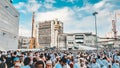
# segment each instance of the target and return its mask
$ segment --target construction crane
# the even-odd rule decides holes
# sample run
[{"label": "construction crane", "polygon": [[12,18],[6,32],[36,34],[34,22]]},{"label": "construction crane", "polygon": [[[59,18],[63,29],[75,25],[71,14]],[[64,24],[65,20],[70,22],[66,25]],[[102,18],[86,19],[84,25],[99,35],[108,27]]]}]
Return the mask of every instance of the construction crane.
[{"label": "construction crane", "polygon": [[117,15],[119,15],[117,11],[116,11],[114,15],[114,19],[112,21],[112,30],[114,34],[114,47],[116,45],[118,40],[119,40],[117,37],[117,31],[116,27],[117,19]]},{"label": "construction crane", "polygon": [[112,30],[114,33],[114,39],[117,40],[117,36],[116,25],[116,21],[114,20],[112,20],[112,28],[113,26]]},{"label": "construction crane", "polygon": [[114,39],[117,40],[117,32],[116,28],[117,16],[116,17],[117,13],[115,11],[115,15],[113,20],[112,21],[112,30],[114,34]]},{"label": "construction crane", "polygon": [[34,32],[34,22],[35,12],[33,12],[32,21],[32,31],[31,36],[29,49],[31,49],[36,48],[35,39],[34,34],[33,36]]}]

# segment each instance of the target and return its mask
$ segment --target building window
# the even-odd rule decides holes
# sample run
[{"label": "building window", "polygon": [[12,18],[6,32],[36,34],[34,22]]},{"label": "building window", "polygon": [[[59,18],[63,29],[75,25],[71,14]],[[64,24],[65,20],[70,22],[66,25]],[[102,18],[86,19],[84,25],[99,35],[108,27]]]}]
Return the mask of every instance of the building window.
[{"label": "building window", "polygon": [[53,24],[55,24],[55,21],[53,21]]},{"label": "building window", "polygon": [[89,40],[87,40],[86,43],[93,43]]},{"label": "building window", "polygon": [[26,42],[26,40],[22,41],[25,42]]},{"label": "building window", "polygon": [[22,45],[26,45],[26,43],[22,43]]},{"label": "building window", "polygon": [[73,44],[73,42],[68,42],[68,44]]},{"label": "building window", "polygon": [[59,24],[59,21],[56,23]]}]

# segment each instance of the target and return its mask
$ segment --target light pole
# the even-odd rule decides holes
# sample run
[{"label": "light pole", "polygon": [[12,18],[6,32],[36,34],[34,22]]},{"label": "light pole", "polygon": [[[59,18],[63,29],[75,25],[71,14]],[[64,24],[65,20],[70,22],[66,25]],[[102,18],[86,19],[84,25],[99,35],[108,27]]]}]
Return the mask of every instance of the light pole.
[{"label": "light pole", "polygon": [[96,43],[97,53],[98,51],[98,46],[97,41],[98,43],[97,36],[97,27],[96,16],[98,13],[99,12],[94,12],[93,15],[95,18],[95,30],[96,38],[95,45]]},{"label": "light pole", "polygon": [[120,43],[119,45],[119,53],[120,51]]}]

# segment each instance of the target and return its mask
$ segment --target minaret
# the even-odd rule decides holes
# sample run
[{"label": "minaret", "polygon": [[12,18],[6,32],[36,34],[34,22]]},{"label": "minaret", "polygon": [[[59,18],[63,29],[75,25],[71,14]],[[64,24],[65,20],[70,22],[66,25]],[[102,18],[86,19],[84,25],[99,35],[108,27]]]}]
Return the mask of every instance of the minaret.
[{"label": "minaret", "polygon": [[34,22],[35,12],[33,12],[32,21],[32,31],[31,36],[29,49],[31,49],[36,48],[35,43],[35,39],[33,33],[34,35]]}]

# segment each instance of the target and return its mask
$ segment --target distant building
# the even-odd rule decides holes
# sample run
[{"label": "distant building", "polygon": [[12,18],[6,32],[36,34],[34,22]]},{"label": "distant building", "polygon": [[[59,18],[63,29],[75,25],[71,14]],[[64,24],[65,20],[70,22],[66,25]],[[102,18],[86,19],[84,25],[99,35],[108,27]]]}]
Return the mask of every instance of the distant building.
[{"label": "distant building", "polygon": [[91,33],[69,33],[67,34],[66,35],[66,46],[69,48],[78,47],[79,45],[90,46],[95,46],[95,42],[96,36]]},{"label": "distant building", "polygon": [[75,38],[74,34],[67,34],[66,37],[66,44],[67,48],[72,48],[75,44]]},{"label": "distant building", "polygon": [[62,33],[64,34],[59,34],[58,37],[58,48],[67,48],[66,43],[66,34]]},{"label": "distant building", "polygon": [[38,38],[37,40],[38,42],[40,47],[38,48],[45,47],[55,47],[53,46],[60,48],[72,48],[80,45],[89,46],[95,46],[96,35],[95,35],[91,33],[63,33],[63,23],[57,20],[49,20],[51,21],[40,22],[37,27],[38,30],[37,29],[38,34],[37,32],[38,37],[37,35]]},{"label": "distant building", "polygon": [[37,40],[39,44],[40,47],[55,47],[53,46],[57,47],[58,45],[58,36],[59,34],[63,34],[63,24],[60,20],[59,22],[56,18],[56,20],[52,20],[48,21],[40,22],[37,27],[38,27],[38,31],[37,29],[38,33],[37,32],[38,36],[38,39]]},{"label": "distant building", "polygon": [[30,44],[30,37],[28,37],[20,36],[18,42],[18,49],[28,49]]},{"label": "distant building", "polygon": [[36,34],[37,33],[36,37],[37,39],[36,41],[38,42],[39,46],[38,48],[51,47],[58,47],[59,49],[62,48],[67,48],[65,49],[76,47],[80,45],[87,46],[92,46],[94,47],[95,45],[96,35],[95,35],[91,33],[63,33],[63,23],[61,21],[55,20],[51,20],[49,21],[39,22],[41,23],[37,24]]},{"label": "distant building", "polygon": [[[96,41],[96,35],[95,35],[91,33],[86,33],[85,35],[84,44],[90,46],[95,46],[96,45],[95,41]],[[100,38],[98,37],[97,37],[98,40]]]},{"label": "distant building", "polygon": [[1,47],[7,50],[10,49],[17,49],[18,47],[18,37],[19,23],[19,14],[17,10],[15,8],[10,2],[9,0],[0,0],[0,47]]},{"label": "distant building", "polygon": [[110,37],[100,38],[100,39],[98,43],[100,45],[102,45],[108,47],[120,47],[120,36],[117,36],[117,40],[116,40],[112,37],[108,36]]}]

